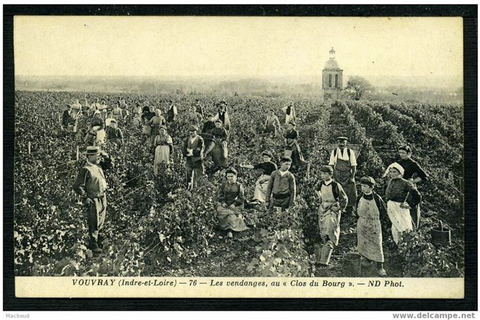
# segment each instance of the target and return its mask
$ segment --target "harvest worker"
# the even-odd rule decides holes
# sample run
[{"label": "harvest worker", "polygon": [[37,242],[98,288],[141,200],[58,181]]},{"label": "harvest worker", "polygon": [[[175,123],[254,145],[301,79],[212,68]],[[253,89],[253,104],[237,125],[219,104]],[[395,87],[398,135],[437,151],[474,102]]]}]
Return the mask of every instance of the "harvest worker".
[{"label": "harvest worker", "polygon": [[284,156],[292,158],[292,170],[305,166],[308,163],[304,159],[299,145],[297,140],[298,138],[298,132],[296,129],[296,125],[294,121],[291,121],[287,126],[287,130],[285,134],[285,145]]},{"label": "harvest worker", "polygon": [[73,132],[73,127],[75,123],[75,119],[73,115],[73,113],[72,106],[68,105],[67,105],[62,115],[62,127],[63,129],[68,131]]},{"label": "harvest worker", "polygon": [[105,123],[101,116],[101,112],[97,110],[94,113],[92,118],[90,122],[90,128],[96,127],[98,126],[102,128],[105,126]]},{"label": "harvest worker", "polygon": [[109,124],[105,130],[107,139],[112,143],[113,143],[118,147],[119,147],[123,146],[124,140],[123,132],[122,131],[118,126],[117,122],[115,119],[111,119]]},{"label": "harvest worker", "polygon": [[183,149],[183,154],[186,159],[185,165],[186,171],[187,184],[190,190],[193,190],[198,183],[204,176],[204,162],[203,164],[204,141],[202,137],[197,134],[198,128],[195,126],[190,126],[189,131],[189,137],[185,138]]},{"label": "harvest worker", "polygon": [[160,172],[161,163],[168,164],[170,163],[170,156],[173,150],[173,141],[170,135],[168,134],[165,126],[159,126],[159,134],[155,137],[154,144],[154,175],[158,175]]},{"label": "harvest worker", "polygon": [[341,212],[347,207],[348,198],[343,189],[340,183],[332,179],[334,169],[330,166],[321,166],[320,173],[321,180],[316,188],[317,194],[320,200],[319,213],[319,229],[322,242],[321,255],[319,263],[324,266],[328,266],[332,252],[334,247],[338,245],[340,233],[340,224]]},{"label": "harvest worker", "polygon": [[269,133],[273,133],[273,135],[277,135],[281,128],[280,122],[278,118],[275,114],[275,113],[274,109],[270,109],[270,112],[267,117],[265,123],[265,131]]},{"label": "harvest worker", "polygon": [[222,100],[221,102],[217,104],[217,114],[213,117],[212,121],[221,120],[223,125],[223,126],[227,131],[230,130],[230,122],[229,115],[227,109],[227,104],[226,102]]},{"label": "harvest worker", "polygon": [[273,157],[270,151],[267,150],[262,153],[263,162],[253,165],[240,165],[240,167],[250,169],[258,169],[262,170],[262,175],[256,180],[254,195],[253,200],[249,203],[252,204],[265,203],[266,199],[266,195],[271,174],[277,169],[276,164],[272,162]]},{"label": "harvest worker", "polygon": [[361,185],[362,194],[357,200],[357,206],[356,211],[359,218],[357,224],[357,249],[360,255],[366,260],[363,266],[369,266],[372,262],[376,263],[377,276],[386,276],[386,272],[383,267],[384,257],[382,243],[382,231],[380,219],[384,219],[387,215],[386,210],[386,206],[384,202],[378,194],[374,192],[375,180],[371,177],[362,177],[360,181]]},{"label": "harvest worker", "polygon": [[221,170],[227,166],[228,149],[227,146],[227,132],[224,127],[221,120],[217,119],[215,122],[215,127],[210,132],[212,139],[205,154],[205,158],[209,154],[211,154],[215,167],[213,170],[213,174],[219,170]]},{"label": "harvest worker", "polygon": [[332,150],[330,157],[329,165],[334,168],[334,177],[337,182],[341,184],[348,198],[346,213],[351,214],[353,210],[357,196],[355,178],[357,162],[356,160],[356,156],[353,150],[347,147],[348,138],[343,136],[337,138],[338,146],[336,149]]},{"label": "harvest worker", "polygon": [[101,253],[102,243],[103,238],[100,233],[103,227],[105,219],[107,205],[106,196],[107,184],[101,164],[104,160],[110,160],[109,156],[104,152],[102,152],[98,146],[88,146],[86,151],[87,161],[83,168],[81,168],[73,187],[75,192],[84,198],[83,202],[86,208],[87,214],[87,219],[89,238],[89,247],[96,254]]},{"label": "harvest worker", "polygon": [[[400,158],[401,159],[396,162],[401,165],[405,170],[403,176],[404,179],[409,180],[415,185],[417,185],[427,180],[428,176],[427,174],[415,160],[411,159],[412,153],[410,146],[409,145],[399,146],[398,151]],[[414,227],[418,228],[420,221],[420,205],[417,205],[410,210],[412,220]]]},{"label": "harvest worker", "polygon": [[151,128],[151,139],[152,145],[155,138],[159,133],[159,130],[160,126],[165,126],[166,124],[166,120],[162,115],[162,111],[159,109],[155,109],[154,114],[155,114],[148,122]]},{"label": "harvest worker", "polygon": [[402,166],[397,163],[393,163],[386,169],[391,180],[388,182],[385,194],[385,198],[387,201],[387,213],[392,224],[392,233],[394,241],[398,244],[400,236],[403,232],[412,231],[413,227],[410,213],[410,209],[419,204],[422,197],[411,181],[406,180],[402,178],[405,170]]},{"label": "harvest worker", "polygon": [[167,116],[166,121],[170,123],[174,122],[176,119],[178,112],[177,108],[171,99],[170,101],[169,99],[169,103],[170,105],[167,112]]},{"label": "harvest worker", "polygon": [[240,232],[249,229],[246,225],[241,214],[244,207],[244,201],[245,201],[243,184],[237,182],[237,172],[234,168],[230,168],[225,171],[227,181],[223,183],[220,187],[216,210],[217,212],[217,217],[219,221],[220,228],[227,231],[227,238],[233,238],[233,231]]},{"label": "harvest worker", "polygon": [[285,114],[285,124],[288,124],[296,119],[295,108],[294,110],[294,105],[293,101],[290,101],[288,105],[282,109]]},{"label": "harvest worker", "polygon": [[[271,174],[267,189],[265,200],[266,206],[270,208],[277,208],[278,211],[287,210],[291,207],[293,207],[296,196],[296,183],[294,175],[289,170],[293,159],[283,156],[280,161],[280,169],[275,171]],[[271,201],[271,196],[274,199]]]}]

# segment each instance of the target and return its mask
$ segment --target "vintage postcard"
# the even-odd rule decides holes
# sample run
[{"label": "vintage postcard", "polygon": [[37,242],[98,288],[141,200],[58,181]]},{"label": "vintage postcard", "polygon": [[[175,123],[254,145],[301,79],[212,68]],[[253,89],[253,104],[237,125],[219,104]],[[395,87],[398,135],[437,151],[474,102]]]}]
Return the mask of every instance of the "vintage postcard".
[{"label": "vintage postcard", "polygon": [[358,298],[463,299],[465,290],[465,214],[464,205],[464,126],[463,21],[461,17],[299,17],[179,16],[19,16],[14,17],[15,118],[14,175],[14,251],[15,297],[22,298],[92,297],[227,298]]}]

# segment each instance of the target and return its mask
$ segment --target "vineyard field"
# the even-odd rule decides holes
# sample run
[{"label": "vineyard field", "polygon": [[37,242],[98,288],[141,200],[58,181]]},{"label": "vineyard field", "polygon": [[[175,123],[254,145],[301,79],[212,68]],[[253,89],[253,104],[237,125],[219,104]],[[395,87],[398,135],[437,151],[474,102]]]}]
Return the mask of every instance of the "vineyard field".
[{"label": "vineyard field", "polygon": [[[464,174],[463,107],[458,105],[436,105],[342,100],[326,103],[315,97],[268,97],[233,95],[228,97],[210,94],[181,94],[159,95],[16,91],[15,96],[14,204],[14,260],[16,276],[99,276],[302,277],[349,277],[343,261],[344,254],[356,251],[356,216],[342,215],[340,242],[333,254],[331,268],[319,269],[315,263],[315,244],[320,242],[318,227],[318,201],[314,188],[320,177],[319,168],[328,162],[330,149],[338,136],[346,136],[359,151],[356,181],[360,193],[359,181],[362,176],[370,175],[378,182],[377,191],[383,196],[386,183],[383,175],[387,166],[397,159],[397,147],[407,143],[413,148],[413,156],[429,174],[429,180],[418,187],[423,198],[421,226],[405,236],[398,247],[393,241],[389,224],[383,225],[383,242],[386,272],[393,277],[463,277],[465,270],[463,187]],[[239,165],[261,162],[261,151],[268,149],[274,153],[276,163],[283,152],[284,139],[264,132],[263,126],[268,109],[274,109],[283,124],[282,108],[292,100],[296,108],[300,147],[310,166],[293,171],[297,182],[297,196],[295,208],[279,214],[258,206],[245,208],[244,217],[251,228],[228,240],[217,227],[215,205],[219,187],[224,178],[218,174],[210,175],[197,191],[185,190],[184,163],[181,150],[193,117],[189,111],[197,99],[204,105],[205,113],[215,112],[214,104],[226,99],[231,122],[228,144],[228,165],[237,168],[248,199],[252,197],[259,171],[242,169]],[[97,98],[105,100],[107,105],[113,105],[125,98],[131,116],[118,121],[125,137],[125,145],[119,149],[109,142],[102,148],[114,158],[115,166],[105,174],[108,184],[108,204],[103,254],[95,255],[87,247],[87,224],[83,206],[78,204],[72,185],[85,160],[81,153],[86,147],[83,141],[89,121],[86,115],[79,118],[77,134],[66,132],[60,126],[60,118],[65,106],[76,100],[94,102]],[[174,141],[172,165],[163,167],[160,175],[154,176],[152,149],[141,143],[141,127],[134,124],[132,116],[139,106],[150,106],[165,111],[171,99],[178,107],[178,118],[167,127]],[[430,232],[441,223],[452,230],[452,244],[445,246],[434,246]],[[207,158],[205,167],[212,168],[212,161]],[[373,276],[366,269],[362,276]],[[81,156],[77,160],[77,146]]]}]

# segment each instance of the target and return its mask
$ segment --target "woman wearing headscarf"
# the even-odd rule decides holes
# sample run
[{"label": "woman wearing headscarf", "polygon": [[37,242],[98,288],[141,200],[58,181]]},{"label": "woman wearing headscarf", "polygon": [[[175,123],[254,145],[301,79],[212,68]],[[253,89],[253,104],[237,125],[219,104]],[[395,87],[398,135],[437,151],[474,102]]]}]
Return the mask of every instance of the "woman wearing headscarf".
[{"label": "woman wearing headscarf", "polygon": [[216,210],[220,228],[227,231],[227,238],[233,238],[233,231],[240,232],[249,229],[246,225],[243,219],[242,212],[243,211],[245,198],[243,185],[237,181],[237,172],[234,168],[230,168],[225,171],[226,181],[220,187]]},{"label": "woman wearing headscarf", "polygon": [[262,170],[262,174],[257,180],[255,186],[254,196],[251,204],[258,203],[266,203],[266,195],[271,174],[277,169],[277,165],[272,162],[273,157],[271,152],[267,150],[262,153],[263,162],[257,164],[251,165],[240,165],[240,167],[250,169],[258,169]]},{"label": "woman wearing headscarf", "polygon": [[297,140],[298,138],[298,131],[295,129],[296,125],[294,121],[291,121],[287,126],[287,130],[285,134],[285,145],[284,156],[292,158],[292,170],[297,168],[302,167],[307,163],[304,159],[299,145]]},{"label": "woman wearing headscarf", "polygon": [[170,161],[170,156],[173,150],[173,141],[170,135],[168,134],[165,126],[160,126],[159,130],[159,134],[155,137],[154,142],[154,174],[157,175],[159,174],[160,165],[161,163],[168,164]]},{"label": "woman wearing headscarf", "polygon": [[387,213],[392,224],[392,233],[394,241],[398,244],[401,234],[413,230],[412,220],[410,214],[410,209],[420,203],[421,199],[421,195],[415,187],[412,182],[402,178],[405,171],[401,165],[395,162],[387,168],[387,174],[391,180],[388,182],[385,193],[385,198],[387,202]]}]

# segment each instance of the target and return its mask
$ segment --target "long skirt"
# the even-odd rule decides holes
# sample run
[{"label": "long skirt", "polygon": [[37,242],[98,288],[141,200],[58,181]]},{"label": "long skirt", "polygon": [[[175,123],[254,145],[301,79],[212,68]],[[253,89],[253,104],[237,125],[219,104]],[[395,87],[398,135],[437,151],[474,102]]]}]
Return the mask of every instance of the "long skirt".
[{"label": "long skirt", "polygon": [[169,162],[170,154],[170,146],[166,145],[160,145],[155,148],[154,166],[154,174],[157,175],[159,174],[160,164],[163,163],[167,163]]},{"label": "long skirt", "polygon": [[285,150],[284,151],[284,156],[291,157],[292,161],[292,166],[295,167],[303,167],[306,163],[305,161],[299,145],[296,141],[291,146],[287,146]]},{"label": "long skirt", "polygon": [[387,213],[392,224],[392,235],[395,243],[399,244],[398,243],[401,233],[408,231],[412,231],[413,229],[412,220],[410,214],[410,210],[406,208],[400,208],[401,202],[387,201]]},{"label": "long skirt", "polygon": [[329,203],[322,203],[319,208],[319,223],[320,235],[324,243],[331,241],[333,245],[337,246],[339,241],[340,231],[340,223],[341,211],[335,212],[329,209],[327,210],[324,209],[330,205]]},{"label": "long skirt", "polygon": [[254,199],[259,201],[263,203],[264,202],[266,201],[266,194],[268,187],[270,176],[268,175],[262,174],[258,179],[256,182],[254,194]]},{"label": "long skirt", "polygon": [[218,142],[217,143],[213,142],[211,142],[215,144],[211,152],[212,160],[214,163],[216,167],[226,167],[227,163],[227,159],[226,144]]},{"label": "long skirt", "polygon": [[246,225],[240,213],[241,213],[242,206],[235,207],[235,209],[226,208],[222,206],[217,206],[216,211],[217,209],[217,218],[219,222],[220,229],[226,230],[230,229],[230,230],[239,232],[249,229]]}]

